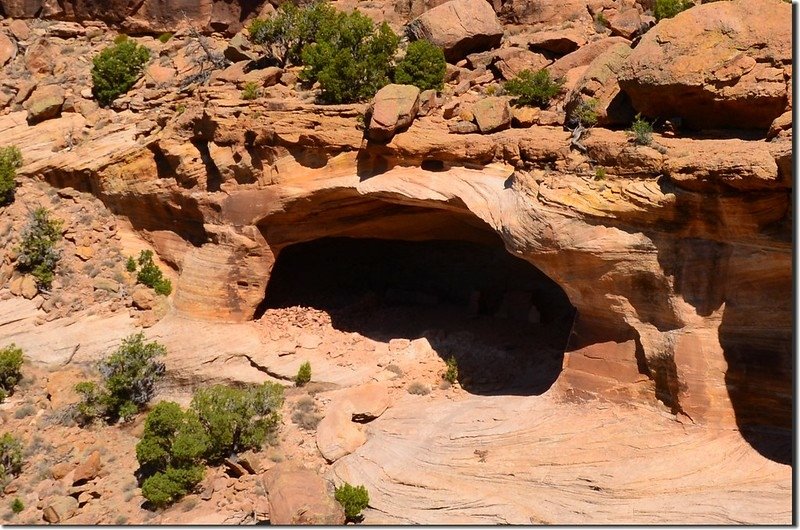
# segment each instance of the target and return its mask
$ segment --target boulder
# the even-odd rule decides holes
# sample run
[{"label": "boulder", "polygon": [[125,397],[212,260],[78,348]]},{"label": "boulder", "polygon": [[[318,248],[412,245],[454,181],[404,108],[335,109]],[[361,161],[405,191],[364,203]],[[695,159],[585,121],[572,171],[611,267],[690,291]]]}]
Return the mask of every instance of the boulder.
[{"label": "boulder", "polygon": [[369,139],[376,142],[388,142],[397,133],[408,128],[416,116],[419,106],[420,89],[411,85],[389,84],[378,91],[374,98],[367,134]]},{"label": "boulder", "polygon": [[499,50],[495,55],[490,66],[500,77],[506,80],[514,78],[523,70],[537,71],[545,67],[552,62],[543,55],[524,48],[513,47]]},{"label": "boulder", "polygon": [[65,93],[63,89],[56,85],[46,85],[35,89],[23,106],[27,111],[27,120],[29,124],[34,124],[49,119],[57,117],[61,114],[62,107],[65,100]]},{"label": "boulder", "polygon": [[484,0],[451,0],[424,13],[407,25],[407,31],[413,40],[426,39],[442,48],[448,62],[455,62],[465,57],[468,53],[495,48],[500,44],[503,34],[503,28],[490,4]]},{"label": "boulder", "polygon": [[54,524],[66,521],[75,514],[78,508],[78,500],[71,496],[65,496],[59,496],[53,499],[48,503],[43,512],[43,519],[49,523]]},{"label": "boulder", "polygon": [[488,133],[504,129],[510,127],[512,116],[511,108],[506,98],[494,97],[489,97],[479,101],[471,108],[478,128],[481,133]]},{"label": "boulder", "polygon": [[792,47],[791,5],[779,0],[734,0],[699,5],[661,22],[644,36],[625,62],[619,74],[620,87],[630,95],[634,108],[646,116],[668,118],[681,117],[684,125],[693,128],[718,128],[767,129],[773,121],[785,111],[788,102],[787,79],[791,77]]},{"label": "boulder", "polygon": [[281,525],[309,524],[316,525],[343,525],[345,521],[344,508],[333,498],[333,486],[316,473],[310,470],[295,467],[288,463],[281,463],[264,474],[264,486],[268,494],[270,525]]},{"label": "boulder", "polygon": [[633,7],[632,8],[624,9],[618,12],[609,18],[608,22],[612,35],[623,37],[627,39],[631,39],[640,34],[645,32],[648,28],[648,23],[644,21],[637,8]]},{"label": "boulder", "polygon": [[30,275],[26,275],[22,277],[19,287],[19,294],[26,299],[30,300],[34,298],[38,293],[38,288],[34,277]]},{"label": "boulder", "polygon": [[553,78],[560,78],[565,76],[569,70],[579,67],[588,65],[600,55],[610,48],[621,43],[629,46],[629,41],[622,37],[608,37],[589,43],[575,51],[560,58],[550,65],[547,68]]},{"label": "boulder", "polygon": [[331,406],[331,410],[320,422],[317,427],[316,436],[317,447],[324,458],[331,463],[353,452],[366,442],[366,435],[361,425],[352,422],[352,412],[349,407]]},{"label": "boulder", "polygon": [[229,41],[227,46],[223,53],[226,58],[231,62],[250,61],[257,59],[257,54],[253,53],[251,44],[243,32],[239,32]]},{"label": "boulder", "polygon": [[352,420],[357,421],[370,421],[382,415],[392,403],[386,386],[378,383],[368,383],[348,390],[341,397],[342,403],[341,407],[349,409],[351,413]]},{"label": "boulder", "polygon": [[574,51],[586,44],[586,39],[580,34],[573,30],[554,30],[534,33],[528,37],[528,45],[531,50],[542,50],[551,52],[560,55],[564,55]]},{"label": "boulder", "polygon": [[102,468],[102,464],[99,451],[95,450],[82,462],[75,469],[73,474],[72,485],[78,485],[84,483],[96,477]]},{"label": "boulder", "polygon": [[598,119],[597,124],[605,126],[610,125],[626,125],[631,122],[635,114],[629,98],[620,88],[617,77],[622,66],[632,51],[629,45],[624,43],[618,43],[601,54],[589,65],[582,77],[578,80],[574,89],[566,98],[565,110],[568,118],[582,101],[594,100]]},{"label": "boulder", "polygon": [[17,41],[26,41],[30,36],[30,29],[26,21],[17,19],[11,22],[9,29],[11,33]]},{"label": "boulder", "polygon": [[152,309],[155,305],[155,297],[152,290],[142,285],[137,285],[132,292],[132,300],[135,307],[141,310],[147,310]]},{"label": "boulder", "polygon": [[16,56],[17,52],[17,47],[15,43],[4,33],[0,31],[0,67],[4,66],[7,62]]}]

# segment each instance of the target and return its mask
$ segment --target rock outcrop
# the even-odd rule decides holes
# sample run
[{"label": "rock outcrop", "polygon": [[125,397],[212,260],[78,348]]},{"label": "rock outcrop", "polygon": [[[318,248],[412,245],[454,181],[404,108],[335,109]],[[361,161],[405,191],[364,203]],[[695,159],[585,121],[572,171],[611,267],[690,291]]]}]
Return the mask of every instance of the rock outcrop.
[{"label": "rock outcrop", "polygon": [[785,22],[791,15],[791,6],[778,0],[736,0],[722,4],[704,4],[688,10],[660,23],[644,36],[620,70],[619,81],[622,88],[630,97],[636,110],[647,116],[667,118],[680,117],[688,127],[706,129],[720,128],[765,129],[786,109],[789,97],[788,82],[791,77],[791,30]]},{"label": "rock outcrop", "polygon": [[268,494],[270,523],[276,525],[296,525],[300,524],[313,525],[343,525],[345,521],[343,508],[333,497],[333,486],[311,470],[293,467],[288,464],[279,464],[264,475],[264,486]]},{"label": "rock outcrop", "polygon": [[503,28],[490,4],[484,0],[452,0],[427,11],[411,22],[406,30],[415,40],[426,39],[443,49],[446,59],[451,62],[456,62],[472,52],[490,49],[499,45],[503,34]]},{"label": "rock outcrop", "polygon": [[375,96],[369,117],[367,135],[370,140],[378,142],[387,142],[397,133],[409,128],[419,109],[420,97],[420,89],[411,85],[389,84],[379,90]]}]

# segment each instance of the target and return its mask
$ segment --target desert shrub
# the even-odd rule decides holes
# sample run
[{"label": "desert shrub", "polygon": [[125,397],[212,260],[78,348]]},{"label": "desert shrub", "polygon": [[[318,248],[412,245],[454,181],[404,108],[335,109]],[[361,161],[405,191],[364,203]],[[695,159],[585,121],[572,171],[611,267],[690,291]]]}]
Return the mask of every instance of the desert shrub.
[{"label": "desert shrub", "polygon": [[598,12],[594,17],[594,23],[595,29],[599,32],[603,32],[609,27],[609,23],[603,12]]},{"label": "desert shrub", "polygon": [[23,463],[23,453],[22,444],[10,433],[5,433],[0,439],[0,484],[4,483],[10,478],[19,474],[21,471]]},{"label": "desert shrub", "polygon": [[60,259],[60,254],[55,248],[56,243],[61,239],[61,233],[62,221],[50,218],[49,213],[47,209],[40,207],[33,211],[22,234],[22,239],[18,249],[17,268],[22,272],[26,272],[33,275],[40,289],[48,289],[52,283],[55,273],[55,269]]},{"label": "desert shrub", "polygon": [[560,92],[564,81],[560,79],[552,80],[549,72],[545,69],[541,69],[534,73],[528,69],[522,71],[514,78],[507,81],[504,86],[505,91],[509,94],[516,97],[514,103],[518,105],[544,107],[548,105],[551,99]]},{"label": "desert shrub", "polygon": [[684,0],[655,0],[653,11],[654,18],[659,21],[666,18],[670,18],[687,9],[693,5],[690,1]]},{"label": "desert shrub", "polygon": [[157,294],[168,296],[172,290],[171,281],[163,276],[163,273],[153,261],[153,252],[150,250],[142,250],[138,259],[139,270],[137,274],[137,282],[154,289]]},{"label": "desert shrub", "polygon": [[30,416],[36,413],[36,406],[31,403],[25,403],[17,409],[14,413],[14,419],[22,419]]},{"label": "desert shrub", "polygon": [[640,145],[650,145],[652,142],[653,127],[650,123],[642,118],[640,114],[637,114],[633,123],[628,130],[628,134],[633,137],[635,142]]},{"label": "desert shrub", "polygon": [[306,430],[315,430],[322,418],[320,415],[316,414],[317,408],[314,399],[308,396],[303,396],[296,404],[291,418],[293,423]]},{"label": "desert shrub", "polygon": [[298,370],[295,378],[295,382],[297,386],[303,386],[308,383],[311,379],[311,367],[310,362],[306,361],[307,362],[302,363]]},{"label": "desert shrub", "polygon": [[458,378],[458,366],[455,357],[452,356],[447,359],[446,364],[446,369],[445,373],[443,377],[445,381],[449,382],[450,384],[454,384]]},{"label": "desert shrub", "polygon": [[397,365],[392,363],[386,366],[385,369],[395,374],[396,376],[401,377],[404,375],[402,368]]},{"label": "desert shrub", "polygon": [[399,42],[398,37],[385,22],[376,28],[372,20],[357,11],[347,14],[338,12],[321,26],[317,34],[316,41],[304,47],[302,53],[302,61],[305,66],[301,73],[301,78],[309,83],[319,82],[321,100],[328,103],[348,103],[369,99],[382,87],[388,84],[392,66],[392,60]]},{"label": "desert shrub", "polygon": [[0,350],[0,404],[7,395],[13,394],[14,388],[19,382],[21,378],[21,367],[23,363],[23,351],[13,343],[1,349]]},{"label": "desert shrub", "polygon": [[159,35],[158,40],[162,43],[167,43],[173,37],[173,33],[169,32],[166,32]]},{"label": "desert shrub", "polygon": [[109,106],[116,98],[125,93],[133,86],[142,74],[144,68],[150,57],[150,53],[148,49],[121,35],[115,40],[115,44],[106,48],[93,58],[93,65],[91,73],[93,84],[93,93],[100,106]]},{"label": "desert shrub", "polygon": [[11,502],[10,507],[11,509],[14,514],[18,514],[22,512],[24,509],[24,504],[20,498],[18,497],[17,497]]},{"label": "desert shrub", "polygon": [[418,40],[409,44],[404,58],[397,64],[394,77],[396,83],[413,85],[423,90],[433,89],[441,91],[446,70],[446,62],[443,51],[438,47],[426,40]]},{"label": "desert shrub", "polygon": [[428,395],[430,392],[430,388],[426,385],[418,381],[414,381],[408,386],[407,390],[410,394],[419,395]]},{"label": "desert shrub", "polygon": [[604,180],[606,177],[607,170],[603,167],[597,167],[595,171],[595,180]]},{"label": "desert shrub", "polygon": [[247,82],[244,87],[241,93],[241,98],[244,100],[256,100],[259,96],[259,90],[258,85],[254,82]]},{"label": "desert shrub", "polygon": [[16,184],[16,170],[22,166],[22,158],[20,150],[14,146],[0,147],[0,205],[6,204],[12,201]]},{"label": "desert shrub", "polygon": [[266,382],[259,386],[252,386],[241,389],[220,385],[199,389],[195,394],[191,403],[191,409],[195,411],[209,438],[209,448],[206,454],[207,460],[214,462],[218,461],[234,452],[260,448],[275,432],[280,420],[279,410],[283,402],[283,387],[278,384]]},{"label": "desert shrub", "polygon": [[210,444],[206,433],[195,411],[182,411],[178,404],[171,402],[162,402],[155,406],[146,419],[142,438],[136,447],[136,454],[144,480],[142,484],[142,495],[157,507],[162,507],[175,501],[190,491],[203,478],[204,470],[202,462]]},{"label": "desert shrub", "polygon": [[598,118],[597,105],[598,103],[596,99],[590,98],[591,99],[582,100],[575,108],[572,113],[572,117],[582,125],[587,127],[591,127],[597,124]]},{"label": "desert shrub", "polygon": [[125,266],[127,271],[133,273],[131,272],[135,272],[137,268],[137,264],[135,259],[131,256],[129,256],[126,261],[126,265]]},{"label": "desert shrub", "polygon": [[254,43],[262,45],[267,56],[275,60],[283,67],[289,64],[300,65],[302,49],[316,40],[316,35],[331,24],[336,17],[336,10],[326,1],[316,1],[304,7],[298,7],[292,0],[281,4],[274,16],[268,19],[253,19],[248,28],[250,38]]},{"label": "desert shrub", "polygon": [[369,500],[369,496],[367,490],[363,485],[357,486],[353,486],[347,482],[335,489],[335,499],[343,506],[347,520],[352,520],[357,519],[363,510],[368,506]]},{"label": "desert shrub", "polygon": [[167,353],[165,347],[157,342],[145,342],[143,333],[127,336],[116,351],[99,362],[99,369],[102,379],[102,388],[95,383],[86,381],[78,383],[74,388],[83,397],[77,407],[80,423],[90,423],[94,418],[103,417],[110,421],[114,421],[118,419],[127,420],[140,411],[151,399],[155,391],[155,385],[164,372],[165,368],[164,364],[154,359]]}]

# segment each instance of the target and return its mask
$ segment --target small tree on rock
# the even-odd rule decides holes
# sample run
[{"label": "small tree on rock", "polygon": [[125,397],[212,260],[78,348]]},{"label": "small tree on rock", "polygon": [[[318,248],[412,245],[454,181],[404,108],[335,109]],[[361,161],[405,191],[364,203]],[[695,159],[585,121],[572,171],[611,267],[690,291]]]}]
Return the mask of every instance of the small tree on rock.
[{"label": "small tree on rock", "polygon": [[16,170],[22,166],[22,158],[20,150],[14,146],[0,147],[0,206],[9,203],[13,200],[14,191],[16,187]]},{"label": "small tree on rock", "polygon": [[405,56],[397,65],[395,72],[395,83],[415,85],[422,90],[442,90],[446,68],[446,61],[442,49],[426,40],[418,40],[409,44]]},{"label": "small tree on rock", "polygon": [[49,289],[55,276],[55,269],[60,259],[60,254],[55,248],[56,243],[61,239],[61,233],[62,221],[50,218],[47,208],[40,207],[33,211],[26,226],[23,231],[21,244],[18,248],[17,268],[22,272],[32,273],[40,289]]},{"label": "small tree on rock", "polygon": [[93,93],[100,106],[109,106],[117,97],[129,91],[141,76],[150,57],[150,53],[148,49],[121,34],[112,46],[108,47],[93,59],[93,67],[91,72],[93,84]]}]

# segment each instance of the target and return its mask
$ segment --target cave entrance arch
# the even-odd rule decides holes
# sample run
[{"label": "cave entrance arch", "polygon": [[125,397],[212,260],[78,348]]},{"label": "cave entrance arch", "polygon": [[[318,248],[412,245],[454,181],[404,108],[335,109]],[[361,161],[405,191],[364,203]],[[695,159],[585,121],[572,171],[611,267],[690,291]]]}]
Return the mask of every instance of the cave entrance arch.
[{"label": "cave entrance arch", "polygon": [[509,254],[499,236],[487,226],[465,237],[464,231],[449,239],[441,232],[433,239],[409,240],[399,238],[397,231],[385,239],[373,231],[355,237],[327,236],[288,245],[280,249],[267,286],[264,299],[255,316],[259,319],[268,309],[301,306],[323,310],[330,315],[333,327],[341,331],[356,332],[375,341],[387,342],[395,338],[416,339],[424,336],[441,358],[455,357],[458,363],[461,384],[468,391],[478,394],[538,395],[550,388],[560,373],[575,311],[564,291],[553,281],[530,263]]}]

